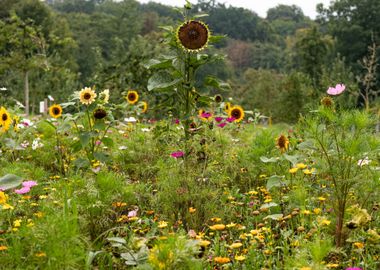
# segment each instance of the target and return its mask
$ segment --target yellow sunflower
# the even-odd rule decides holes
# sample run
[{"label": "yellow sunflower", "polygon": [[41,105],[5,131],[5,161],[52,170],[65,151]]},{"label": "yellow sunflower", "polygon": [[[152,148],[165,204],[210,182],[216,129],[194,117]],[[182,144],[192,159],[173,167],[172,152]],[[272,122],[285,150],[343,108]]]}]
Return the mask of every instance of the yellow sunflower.
[{"label": "yellow sunflower", "polygon": [[50,106],[49,111],[50,116],[54,118],[58,118],[61,117],[62,113],[62,108],[61,106],[57,104],[52,104],[54,105]]},{"label": "yellow sunflower", "polygon": [[142,113],[146,113],[148,109],[148,103],[144,101],[142,101]]},{"label": "yellow sunflower", "polygon": [[279,148],[282,153],[286,151],[288,149],[289,145],[289,141],[287,137],[285,135],[281,134],[277,139],[276,144],[277,148]]},{"label": "yellow sunflower", "polygon": [[136,92],[138,91],[131,90],[129,91],[128,92],[126,98],[126,99],[128,102],[129,103],[133,105],[134,104],[138,101],[139,97],[138,93]]},{"label": "yellow sunflower", "polygon": [[80,96],[80,101],[82,104],[89,105],[94,102],[97,95],[95,92],[95,91],[88,87],[86,87],[82,89],[79,94]]},{"label": "yellow sunflower", "polygon": [[5,132],[8,130],[12,122],[12,120],[11,116],[4,107],[1,107],[0,110],[0,126],[2,127],[2,131]]},{"label": "yellow sunflower", "polygon": [[233,117],[235,122],[240,122],[244,117],[244,111],[242,107],[237,105],[234,105],[228,112],[228,114],[230,118]]},{"label": "yellow sunflower", "polygon": [[177,41],[185,51],[190,52],[198,52],[206,48],[209,40],[210,33],[207,25],[199,21],[191,20],[185,22],[177,28]]},{"label": "yellow sunflower", "polygon": [[224,111],[228,113],[229,113],[229,112],[231,108],[231,103],[229,102],[225,102],[224,105]]}]

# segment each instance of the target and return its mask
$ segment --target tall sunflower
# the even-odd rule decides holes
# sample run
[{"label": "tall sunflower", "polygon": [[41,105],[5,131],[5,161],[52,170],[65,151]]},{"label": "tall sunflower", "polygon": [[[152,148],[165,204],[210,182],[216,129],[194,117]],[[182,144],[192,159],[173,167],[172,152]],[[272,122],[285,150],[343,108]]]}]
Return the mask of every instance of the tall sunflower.
[{"label": "tall sunflower", "polygon": [[128,102],[129,103],[133,105],[134,104],[138,101],[139,97],[138,93],[136,92],[138,91],[131,90],[129,91],[128,92],[126,98],[126,99]]},{"label": "tall sunflower", "polygon": [[51,106],[50,105],[49,112],[50,116],[54,118],[58,118],[61,117],[62,113],[62,107],[60,105],[56,104],[55,104]]},{"label": "tall sunflower", "polygon": [[276,143],[277,148],[279,148],[281,152],[282,153],[283,153],[288,149],[289,145],[289,141],[287,137],[284,135],[282,134],[277,138]]},{"label": "tall sunflower", "polygon": [[233,117],[235,122],[239,122],[243,119],[245,114],[243,108],[241,106],[235,105],[229,110],[228,114],[230,118]]},{"label": "tall sunflower", "polygon": [[185,51],[192,52],[197,52],[203,50],[207,46],[209,39],[210,33],[207,25],[199,21],[191,20],[185,22],[177,28],[177,38],[178,42]]},{"label": "tall sunflower", "polygon": [[12,120],[11,116],[4,107],[1,107],[0,110],[0,124],[2,128],[2,131],[5,132],[8,130],[12,122]]},{"label": "tall sunflower", "polygon": [[97,95],[95,92],[95,91],[88,87],[86,87],[82,89],[79,94],[80,96],[80,101],[82,104],[89,105],[94,102]]}]

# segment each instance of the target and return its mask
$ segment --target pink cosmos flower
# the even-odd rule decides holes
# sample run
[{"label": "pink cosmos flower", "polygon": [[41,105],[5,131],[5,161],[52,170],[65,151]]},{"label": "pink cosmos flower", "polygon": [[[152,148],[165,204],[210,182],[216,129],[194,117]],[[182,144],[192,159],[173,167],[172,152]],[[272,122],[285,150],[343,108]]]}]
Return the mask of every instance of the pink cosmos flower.
[{"label": "pink cosmos flower", "polygon": [[175,151],[177,152],[173,152],[172,151],[171,156],[175,158],[179,158],[184,156],[184,152],[180,151]]},{"label": "pink cosmos flower", "polygon": [[24,181],[22,184],[23,187],[27,187],[30,188],[37,185],[37,182],[35,181]]},{"label": "pink cosmos flower", "polygon": [[19,189],[14,190],[15,193],[20,194],[25,194],[29,192],[30,192],[30,187],[24,187],[26,186],[22,187],[23,188]]},{"label": "pink cosmos flower", "polygon": [[137,215],[138,210],[133,210],[128,212],[128,217],[136,217]]},{"label": "pink cosmos flower", "polygon": [[235,121],[237,119],[233,117],[230,117],[225,120],[230,123],[231,123]]},{"label": "pink cosmos flower", "polygon": [[350,268],[346,268],[346,270],[363,270],[361,268],[357,267],[348,267]]},{"label": "pink cosmos flower", "polygon": [[225,118],[222,117],[215,117],[215,121],[219,123]]},{"label": "pink cosmos flower", "polygon": [[95,143],[96,145],[100,145],[101,143],[100,139],[99,141],[98,139]]},{"label": "pink cosmos flower", "polygon": [[179,124],[180,122],[180,120],[179,119],[175,119],[175,124]]},{"label": "pink cosmos flower", "polygon": [[228,124],[224,122],[217,125],[217,126],[221,128],[225,127],[225,126]]},{"label": "pink cosmos flower", "polygon": [[327,94],[334,96],[339,95],[343,92],[345,91],[346,86],[343,84],[337,84],[334,89],[334,87],[329,87],[327,91]]}]

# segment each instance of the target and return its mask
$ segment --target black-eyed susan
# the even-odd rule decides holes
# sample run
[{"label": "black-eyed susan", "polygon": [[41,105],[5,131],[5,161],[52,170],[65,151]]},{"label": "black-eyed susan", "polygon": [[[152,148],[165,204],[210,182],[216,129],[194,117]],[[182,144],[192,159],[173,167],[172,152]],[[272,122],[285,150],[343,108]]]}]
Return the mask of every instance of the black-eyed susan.
[{"label": "black-eyed susan", "polygon": [[62,107],[60,105],[56,104],[53,105],[49,107],[49,112],[50,116],[54,118],[58,118],[61,117],[62,113]]},{"label": "black-eyed susan", "polygon": [[138,91],[130,90],[127,94],[126,99],[128,102],[128,103],[133,105],[134,104],[138,101],[139,97],[138,93],[136,92]]},{"label": "black-eyed susan", "polygon": [[107,113],[105,109],[101,108],[97,108],[93,113],[94,118],[99,120],[105,118],[107,115]]},{"label": "black-eyed susan", "polygon": [[80,101],[82,104],[89,105],[94,102],[97,95],[95,92],[95,91],[88,87],[86,87],[82,89],[79,94]]},{"label": "black-eyed susan", "polygon": [[277,139],[276,144],[277,148],[279,148],[281,152],[282,153],[286,151],[288,149],[289,145],[289,141],[287,137],[285,135],[281,134]]},{"label": "black-eyed susan", "polygon": [[230,109],[228,113],[229,117],[234,119],[235,122],[240,122],[244,117],[244,111],[242,107],[236,105],[231,108]]},{"label": "black-eyed susan", "polygon": [[146,113],[148,109],[148,103],[146,101],[142,101],[142,113]]},{"label": "black-eyed susan", "polygon": [[210,33],[207,25],[199,21],[191,20],[185,22],[177,28],[177,38],[178,42],[182,48],[186,51],[191,52],[198,52],[206,48],[209,40]]},{"label": "black-eyed susan", "polygon": [[0,110],[0,126],[2,127],[2,131],[5,132],[8,130],[12,122],[12,120],[11,116],[7,110],[3,107],[1,107]]}]

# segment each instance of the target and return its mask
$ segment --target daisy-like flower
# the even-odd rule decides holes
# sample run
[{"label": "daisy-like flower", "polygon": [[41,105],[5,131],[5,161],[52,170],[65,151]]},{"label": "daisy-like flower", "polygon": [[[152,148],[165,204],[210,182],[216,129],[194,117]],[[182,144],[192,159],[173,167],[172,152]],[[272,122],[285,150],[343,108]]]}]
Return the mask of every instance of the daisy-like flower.
[{"label": "daisy-like flower", "polygon": [[230,259],[227,257],[215,257],[214,260],[216,263],[221,264],[225,264],[230,262]]},{"label": "daisy-like flower", "polygon": [[62,107],[60,105],[56,104],[55,104],[51,106],[50,105],[49,112],[50,116],[54,118],[58,118],[61,117],[62,113]]},{"label": "daisy-like flower", "polygon": [[184,156],[184,152],[180,151],[175,151],[177,152],[172,152],[171,155],[171,157],[178,158],[183,157]]},{"label": "daisy-like flower", "polygon": [[133,105],[134,104],[138,101],[139,97],[138,93],[136,92],[138,91],[130,90],[127,94],[126,99],[128,102],[128,103]]},{"label": "daisy-like flower", "polygon": [[215,225],[208,227],[212,230],[216,230],[221,231],[219,230],[223,230],[227,227],[223,224],[215,224]]},{"label": "daisy-like flower", "polygon": [[277,139],[276,143],[277,149],[278,147],[283,154],[288,148],[289,146],[289,141],[287,137],[285,135],[281,134]]},{"label": "daisy-like flower", "polygon": [[199,21],[191,20],[185,22],[177,28],[177,40],[180,45],[185,51],[190,52],[198,52],[206,48],[209,40],[210,33],[207,25]]},{"label": "daisy-like flower", "polygon": [[214,101],[217,103],[221,103],[223,100],[222,96],[218,94],[214,96]]},{"label": "daisy-like flower", "polygon": [[240,122],[244,117],[244,111],[242,107],[240,106],[235,105],[229,110],[228,114],[230,118],[234,118],[235,123],[236,122]]},{"label": "daisy-like flower", "polygon": [[79,93],[80,102],[85,105],[89,105],[94,102],[97,95],[91,88],[87,87],[84,87]]},{"label": "daisy-like flower", "polygon": [[0,110],[0,126],[2,127],[2,131],[5,132],[8,130],[12,122],[12,120],[11,116],[7,110],[3,107],[1,107]]}]

